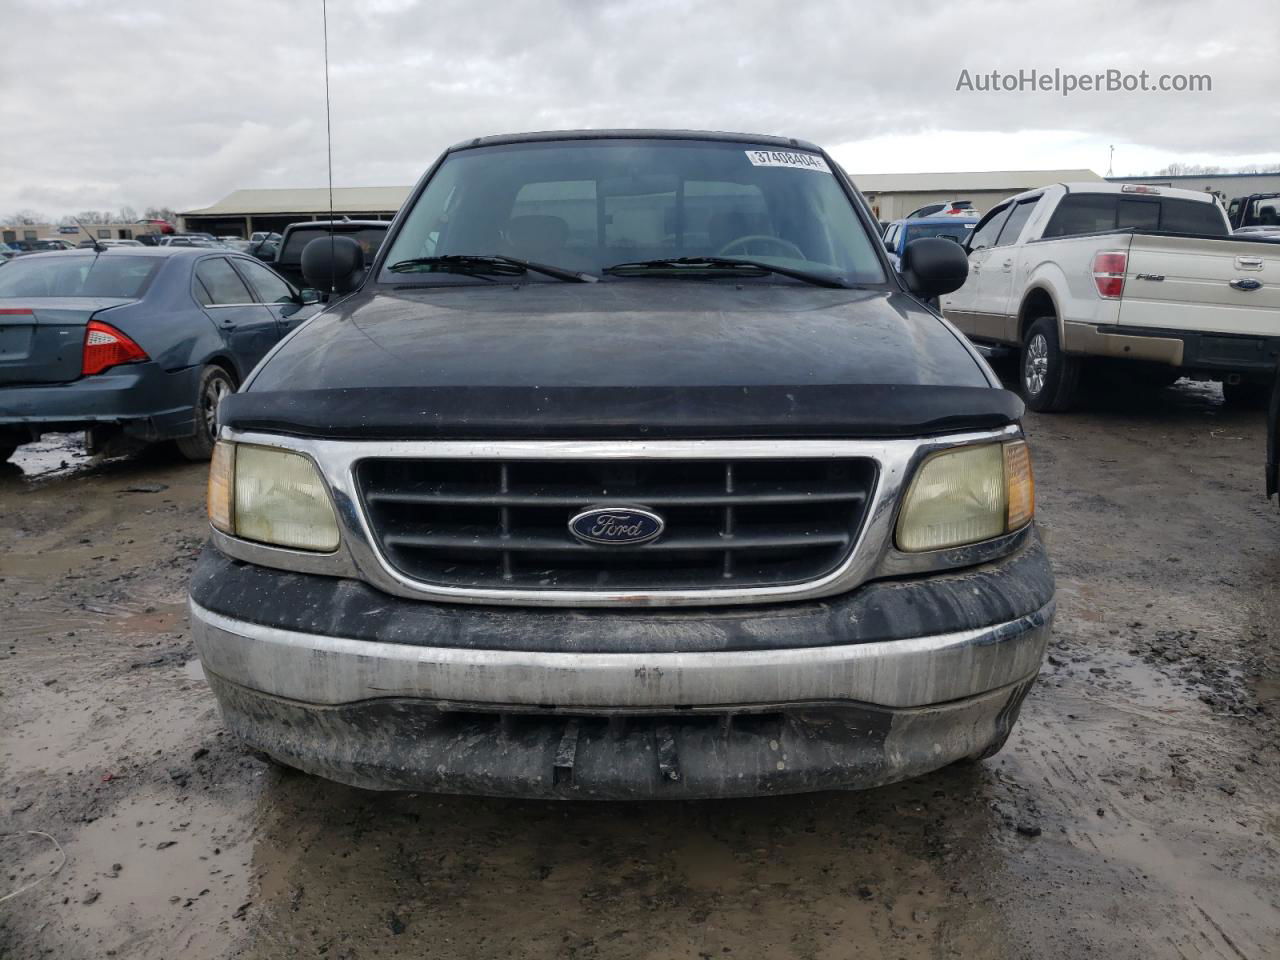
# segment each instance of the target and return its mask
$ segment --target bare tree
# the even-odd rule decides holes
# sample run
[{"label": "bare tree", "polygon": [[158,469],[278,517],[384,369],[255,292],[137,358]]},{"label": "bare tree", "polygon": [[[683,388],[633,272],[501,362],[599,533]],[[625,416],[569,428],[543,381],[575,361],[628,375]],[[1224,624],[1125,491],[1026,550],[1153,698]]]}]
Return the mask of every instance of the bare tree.
[{"label": "bare tree", "polygon": [[1215,175],[1226,172],[1222,166],[1213,165],[1191,164],[1179,162],[1173,162],[1155,172],[1157,176]]},{"label": "bare tree", "polygon": [[15,211],[9,215],[0,219],[7,223],[18,225],[32,225],[51,222],[45,214],[29,208],[26,208]]},{"label": "bare tree", "polygon": [[1230,173],[1245,174],[1270,174],[1280,172],[1280,164],[1274,163],[1244,165],[1229,169],[1219,165],[1205,164],[1194,164],[1175,161],[1152,173],[1144,172],[1141,176],[1210,176]]}]

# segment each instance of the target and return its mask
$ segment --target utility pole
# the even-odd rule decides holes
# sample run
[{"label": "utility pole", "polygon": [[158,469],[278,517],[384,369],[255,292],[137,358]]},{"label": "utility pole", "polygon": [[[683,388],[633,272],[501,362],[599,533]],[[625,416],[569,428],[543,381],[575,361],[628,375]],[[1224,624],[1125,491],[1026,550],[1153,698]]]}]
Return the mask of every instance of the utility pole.
[{"label": "utility pole", "polygon": [[1109,162],[1106,176],[1109,177],[1113,176],[1114,145],[1109,145]]}]

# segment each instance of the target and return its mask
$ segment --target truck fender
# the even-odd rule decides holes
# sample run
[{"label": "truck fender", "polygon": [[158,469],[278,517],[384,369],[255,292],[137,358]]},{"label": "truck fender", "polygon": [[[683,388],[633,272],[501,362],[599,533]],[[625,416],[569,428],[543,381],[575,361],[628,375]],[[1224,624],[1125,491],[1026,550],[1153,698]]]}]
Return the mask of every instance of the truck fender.
[{"label": "truck fender", "polygon": [[1063,342],[1064,332],[1064,317],[1059,305],[1061,301],[1058,290],[1052,280],[1052,272],[1057,270],[1056,266],[1044,270],[1028,284],[1024,291],[1016,313],[1016,328],[1017,342],[1021,343],[1031,322],[1051,312],[1057,320],[1059,337],[1059,343]]}]

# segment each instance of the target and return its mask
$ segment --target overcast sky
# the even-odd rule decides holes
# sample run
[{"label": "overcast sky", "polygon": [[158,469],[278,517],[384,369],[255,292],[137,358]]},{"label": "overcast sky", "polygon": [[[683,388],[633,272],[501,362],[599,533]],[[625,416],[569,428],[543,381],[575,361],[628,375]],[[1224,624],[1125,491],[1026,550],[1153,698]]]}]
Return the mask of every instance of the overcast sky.
[{"label": "overcast sky", "polygon": [[[783,134],[818,141],[854,173],[1088,167],[1105,174],[1109,144],[1115,144],[1115,174],[1140,173],[1177,161],[1229,165],[1280,161],[1279,3],[1274,0],[1132,2],[1128,0],[899,0],[893,3],[766,0],[550,0],[470,2],[431,0],[329,0],[335,185],[411,184],[444,145],[485,133],[582,127],[691,127]],[[320,0],[0,0],[0,216],[25,207],[52,214],[133,206],[201,207],[240,187],[319,186],[325,182],[325,127]],[[1081,74],[1108,70],[1210,74],[1211,93],[976,93],[955,90],[961,73],[1056,68]]]}]

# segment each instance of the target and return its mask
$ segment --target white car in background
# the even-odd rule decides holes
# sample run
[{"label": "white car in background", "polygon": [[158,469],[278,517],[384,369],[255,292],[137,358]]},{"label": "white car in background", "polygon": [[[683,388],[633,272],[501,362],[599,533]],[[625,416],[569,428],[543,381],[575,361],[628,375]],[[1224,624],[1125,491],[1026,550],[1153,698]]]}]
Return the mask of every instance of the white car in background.
[{"label": "white car in background", "polygon": [[1038,411],[1068,410],[1075,398],[1084,360],[1093,357],[1129,363],[1132,378],[1163,386],[1182,376],[1221,381],[1227,403],[1259,407],[1265,402],[1280,346],[1280,249],[1265,241],[1232,234],[1224,210],[1210,193],[1169,188],[1092,182],[1051,185],[1009,197],[980,220],[965,245],[969,253],[969,277],[960,289],[941,298],[942,313],[975,342],[1019,348],[1021,389],[1029,407]]},{"label": "white car in background", "polygon": [[975,217],[979,215],[970,200],[951,200],[946,202],[927,204],[907,214],[904,219],[911,219],[927,217],[954,216]]},{"label": "white car in background", "polygon": [[77,245],[77,249],[90,248],[96,246],[104,248],[121,247],[140,247],[144,246],[140,241],[129,239],[88,239],[80,241]]}]

